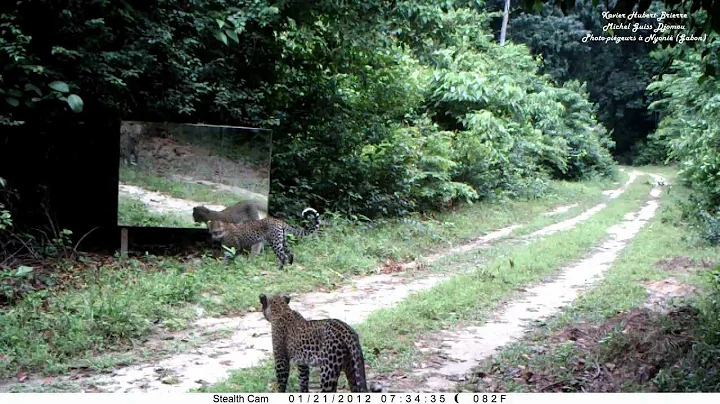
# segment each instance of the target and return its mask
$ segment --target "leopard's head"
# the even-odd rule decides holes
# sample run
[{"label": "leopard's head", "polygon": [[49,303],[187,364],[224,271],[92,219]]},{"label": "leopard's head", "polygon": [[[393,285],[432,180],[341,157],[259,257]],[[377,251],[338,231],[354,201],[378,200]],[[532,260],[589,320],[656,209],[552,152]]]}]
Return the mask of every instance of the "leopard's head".
[{"label": "leopard's head", "polygon": [[229,224],[224,222],[218,221],[208,221],[208,229],[211,235],[212,239],[216,241],[220,241],[224,239],[228,234],[228,230]]},{"label": "leopard's head", "polygon": [[263,314],[266,319],[271,323],[280,318],[289,310],[290,297],[286,295],[275,295],[267,296],[264,294],[260,294],[259,297]]}]

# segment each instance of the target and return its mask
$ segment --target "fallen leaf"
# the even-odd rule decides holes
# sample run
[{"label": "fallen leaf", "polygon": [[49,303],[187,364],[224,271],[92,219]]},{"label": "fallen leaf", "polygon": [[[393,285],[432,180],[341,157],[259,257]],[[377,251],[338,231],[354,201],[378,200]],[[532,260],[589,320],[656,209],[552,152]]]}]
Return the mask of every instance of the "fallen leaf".
[{"label": "fallen leaf", "polygon": [[28,377],[28,376],[27,372],[20,372],[17,374],[17,378],[18,382],[22,382],[26,380]]},{"label": "fallen leaf", "polygon": [[52,377],[46,377],[43,382],[43,384],[47,385],[51,384],[53,380]]},{"label": "fallen leaf", "polygon": [[226,361],[222,361],[219,363],[225,366],[230,366],[232,365],[232,361],[228,360],[224,360]]}]

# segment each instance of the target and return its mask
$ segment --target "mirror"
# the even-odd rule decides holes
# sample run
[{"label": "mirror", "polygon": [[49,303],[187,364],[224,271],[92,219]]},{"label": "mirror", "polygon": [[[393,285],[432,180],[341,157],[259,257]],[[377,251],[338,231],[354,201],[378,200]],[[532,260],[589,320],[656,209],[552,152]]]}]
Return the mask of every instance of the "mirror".
[{"label": "mirror", "polygon": [[271,131],[251,128],[208,125],[123,121],[120,128],[120,147],[118,197],[118,226],[135,227],[204,228],[205,223],[196,223],[193,217],[193,210],[197,205],[219,211],[240,202],[254,202],[267,213],[270,179],[271,149]]}]

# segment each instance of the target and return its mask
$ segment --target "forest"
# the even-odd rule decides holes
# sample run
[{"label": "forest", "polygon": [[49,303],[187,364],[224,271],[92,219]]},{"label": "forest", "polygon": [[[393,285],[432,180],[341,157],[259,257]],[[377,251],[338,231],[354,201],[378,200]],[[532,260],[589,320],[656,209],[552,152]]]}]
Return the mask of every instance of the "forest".
[{"label": "forest", "polygon": [[[308,319],[337,318],[350,324],[360,336],[368,380],[388,391],[599,392],[720,392],[720,82],[720,0],[442,0],[317,0],[16,0],[0,9],[0,392],[269,392],[278,390],[270,325],[261,309],[260,294],[291,296],[290,307]],[[95,217],[104,208],[115,221],[118,181],[132,181],[154,195],[205,197],[210,192],[195,183],[182,190],[129,166],[117,168],[119,121],[162,122],[260,128],[272,131],[271,161],[253,181],[258,190],[268,186],[267,213],[295,225],[310,206],[322,217],[318,233],[287,240],[296,258],[279,271],[271,238],[259,255],[221,249],[202,224],[198,239],[180,249],[162,242],[129,250],[91,247],[95,229],[119,235],[119,228]],[[125,199],[128,215],[138,222],[157,223],[145,205]],[[302,383],[292,369],[288,389],[295,392]],[[313,369],[309,389],[320,391],[319,373]],[[342,375],[339,391],[352,388]],[[176,239],[192,238],[176,228]]]}]

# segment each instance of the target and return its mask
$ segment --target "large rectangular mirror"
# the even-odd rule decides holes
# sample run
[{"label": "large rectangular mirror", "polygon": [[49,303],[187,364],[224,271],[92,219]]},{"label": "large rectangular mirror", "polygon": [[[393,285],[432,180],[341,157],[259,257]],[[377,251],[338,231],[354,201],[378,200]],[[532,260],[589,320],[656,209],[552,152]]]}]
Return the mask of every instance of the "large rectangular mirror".
[{"label": "large rectangular mirror", "polygon": [[202,223],[196,223],[193,217],[193,208],[200,206],[219,211],[241,202],[254,202],[266,213],[268,203],[272,139],[270,130],[209,125],[122,121],[120,131],[120,149],[118,199],[118,225],[125,227],[147,227],[200,228],[206,226]]}]

